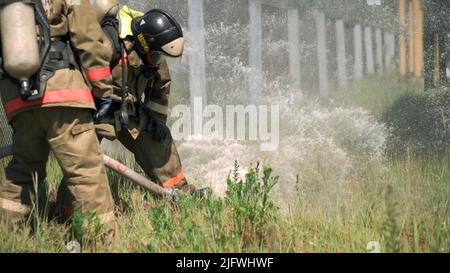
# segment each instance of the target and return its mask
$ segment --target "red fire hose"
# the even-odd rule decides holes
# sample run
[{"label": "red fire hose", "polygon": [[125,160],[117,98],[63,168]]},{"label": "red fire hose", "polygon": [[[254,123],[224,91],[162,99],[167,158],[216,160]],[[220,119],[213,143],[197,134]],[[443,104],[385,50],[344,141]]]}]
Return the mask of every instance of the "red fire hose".
[{"label": "red fire hose", "polygon": [[[121,163],[103,154],[103,159],[105,166],[106,166],[118,174],[126,178],[148,190],[155,195],[161,197],[165,197],[171,199],[173,199],[175,196],[174,192],[168,189],[166,189],[160,186],[146,178],[137,173]],[[13,155],[12,145],[7,146],[0,148],[0,159],[9,156]]]}]

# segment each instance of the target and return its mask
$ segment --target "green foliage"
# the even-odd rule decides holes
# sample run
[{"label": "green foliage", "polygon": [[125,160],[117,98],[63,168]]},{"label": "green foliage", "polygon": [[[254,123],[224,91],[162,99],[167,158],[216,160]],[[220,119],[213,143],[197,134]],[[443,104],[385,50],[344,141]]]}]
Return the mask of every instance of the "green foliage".
[{"label": "green foliage", "polygon": [[[367,252],[366,245],[371,241],[379,241],[384,252],[450,252],[450,216],[449,211],[450,189],[447,184],[450,179],[450,165],[448,160],[423,160],[395,161],[387,166],[387,173],[371,172],[358,173],[349,183],[353,193],[332,213],[318,201],[312,206],[307,200],[296,204],[288,199],[283,199],[283,203],[273,197],[272,187],[277,181],[268,166],[258,171],[259,167],[250,168],[244,179],[240,179],[237,165],[228,180],[229,187],[224,198],[212,197],[201,199],[185,195],[175,204],[145,196],[145,192],[138,188],[119,184],[123,201],[127,203],[126,209],[119,211],[118,219],[120,238],[120,244],[117,249],[112,249],[101,240],[103,229],[93,213],[77,213],[69,229],[53,222],[43,221],[37,234],[31,232],[28,225],[10,228],[0,215],[0,252],[67,252],[66,243],[77,238],[82,244],[84,252],[103,252],[108,251],[131,252]],[[282,213],[277,206],[281,204],[290,209]],[[386,184],[388,180],[391,190]]]},{"label": "green foliage", "polygon": [[372,76],[359,80],[354,80],[346,85],[338,88],[332,95],[332,100],[334,105],[342,105],[354,107],[361,107],[369,111],[377,117],[381,117],[386,110],[401,97],[407,94],[418,94],[423,91],[421,82],[416,79],[412,79],[390,75],[384,75],[380,76]]},{"label": "green foliage", "polygon": [[258,167],[250,170],[246,176],[245,181],[238,178],[237,162],[233,176],[228,179],[228,189],[224,199],[215,197],[200,199],[190,196],[182,195],[176,204],[161,202],[155,204],[149,211],[152,227],[145,247],[147,251],[159,251],[163,249],[181,251],[192,251],[196,252],[205,251],[219,252],[225,250],[238,251],[262,250],[268,236],[268,231],[275,222],[277,215],[277,208],[270,195],[272,189],[278,178],[272,176],[272,171],[269,166],[265,166],[262,172],[262,177]]},{"label": "green foliage", "polygon": [[105,235],[106,229],[94,211],[85,212],[75,211],[71,219],[71,229],[72,239],[78,241],[85,248],[92,248],[92,250],[96,250],[96,245],[99,244]]},{"label": "green foliage", "polygon": [[[109,177],[118,208],[118,222],[120,237],[119,245],[114,249],[100,240],[102,228],[91,213],[76,215],[72,226],[61,225],[51,221],[43,220],[37,233],[33,233],[29,225],[11,227],[0,214],[0,252],[67,252],[66,243],[75,238],[81,238],[84,252],[326,252],[368,252],[367,243],[374,241],[379,242],[383,252],[450,252],[450,170],[450,155],[440,158],[436,154],[425,160],[418,157],[408,157],[389,160],[379,169],[370,162],[361,160],[360,165],[345,182],[348,190],[332,210],[326,205],[328,196],[318,192],[313,201],[300,197],[312,190],[309,185],[294,181],[277,180],[269,166],[254,166],[241,178],[237,162],[227,181],[228,188],[225,197],[214,196],[203,199],[183,195],[176,204],[153,198],[148,193],[113,173]],[[342,93],[339,103],[367,108],[372,106],[371,111],[379,116],[390,107],[390,101],[395,101],[405,93],[414,93],[415,83],[394,78],[374,77],[349,86],[346,94]],[[50,189],[57,187],[61,174],[56,162],[51,160],[48,166]],[[272,185],[278,182],[279,189],[290,184],[296,184],[293,201]],[[131,166],[135,165],[131,155],[118,150],[114,157]],[[406,107],[409,112],[417,111],[417,105]],[[383,96],[389,96],[388,100],[384,100]]]},{"label": "green foliage", "polygon": [[400,253],[400,244],[399,239],[400,235],[397,220],[399,217],[397,209],[398,205],[395,198],[392,187],[393,186],[389,185],[386,192],[385,199],[386,215],[386,219],[383,228],[384,237],[386,242],[386,251],[393,253]]},{"label": "green foliage", "polygon": [[385,112],[381,118],[390,128],[393,133],[388,142],[388,146],[390,154],[398,156],[407,154],[431,156],[436,155],[444,155],[449,151],[450,139],[450,92],[447,90],[436,91],[436,92],[416,94],[409,94],[401,97],[390,107]]},{"label": "green foliage", "polygon": [[444,31],[444,32],[449,30],[450,20],[448,15],[450,12],[450,0],[423,0],[424,15],[425,23],[425,29],[428,31]]},{"label": "green foliage", "polygon": [[247,173],[245,181],[239,178],[238,173],[238,164],[236,160],[233,176],[228,178],[227,185],[228,187],[226,199],[226,203],[231,209],[233,213],[234,227],[236,234],[233,236],[239,236],[242,240],[244,245],[248,245],[249,241],[259,241],[262,245],[265,234],[265,229],[267,224],[273,222],[278,208],[270,198],[269,194],[277,182],[279,177],[272,177],[272,168],[266,164],[263,168],[263,176],[261,177],[259,163]]}]

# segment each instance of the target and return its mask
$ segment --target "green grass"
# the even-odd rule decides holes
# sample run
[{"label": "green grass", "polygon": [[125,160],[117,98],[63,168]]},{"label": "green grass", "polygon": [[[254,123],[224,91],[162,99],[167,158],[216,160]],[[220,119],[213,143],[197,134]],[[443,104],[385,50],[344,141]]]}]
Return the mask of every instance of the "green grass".
[{"label": "green grass", "polygon": [[[89,240],[98,236],[99,229],[94,225],[94,229],[78,231],[85,239],[83,246],[84,252],[321,252],[368,252],[368,242],[379,242],[382,252],[450,252],[450,157],[424,159],[410,156],[402,159],[387,159],[383,171],[376,170],[367,162],[362,162],[347,182],[350,190],[334,209],[321,205],[320,196],[314,203],[300,199],[302,188],[297,188],[290,199],[276,199],[273,186],[296,181],[278,181],[276,169],[272,170],[267,164],[254,165],[245,177],[239,177],[236,163],[235,170],[228,179],[224,176],[223,183],[227,183],[228,191],[223,198],[213,197],[200,200],[184,195],[176,204],[153,198],[146,192],[108,171],[117,208],[120,239],[116,249],[112,249],[98,240]],[[59,224],[42,220],[38,233],[31,233],[29,226],[11,228],[0,222],[0,252],[67,252],[65,244],[72,239],[74,227]],[[378,116],[402,94],[419,90],[421,86],[413,80],[377,77],[347,87],[334,103],[365,107]],[[55,160],[51,159],[48,166],[49,191],[54,193],[61,176]],[[119,160],[139,170],[130,154],[119,151],[112,151]],[[74,224],[79,228],[83,224]]]},{"label": "green grass", "polygon": [[348,85],[338,88],[333,92],[332,97],[333,104],[360,107],[366,109],[378,117],[401,96],[407,94],[416,94],[423,91],[423,85],[422,80],[397,76],[387,75],[381,76],[373,76],[360,80],[356,80],[349,83]]},{"label": "green grass", "polygon": [[[226,198],[214,197],[200,200],[184,195],[176,205],[160,200],[155,200],[142,190],[126,184],[120,184],[117,188],[121,193],[118,203],[123,203],[118,213],[120,236],[119,247],[114,251],[127,252],[366,252],[368,243],[372,241],[380,242],[383,252],[450,252],[450,219],[449,215],[450,181],[449,160],[423,162],[411,160],[391,163],[386,174],[368,174],[364,177],[355,176],[351,181],[352,191],[351,197],[332,213],[319,206],[311,207],[306,204],[292,202],[287,213],[268,194],[276,179],[267,166],[264,170],[252,170],[246,177],[246,183],[239,179],[229,178]],[[0,252],[65,252],[65,243],[71,239],[70,227],[43,221],[37,234],[32,235],[29,227],[9,229],[6,225],[0,225]],[[87,240],[84,245],[85,251],[113,251],[100,242]]]}]

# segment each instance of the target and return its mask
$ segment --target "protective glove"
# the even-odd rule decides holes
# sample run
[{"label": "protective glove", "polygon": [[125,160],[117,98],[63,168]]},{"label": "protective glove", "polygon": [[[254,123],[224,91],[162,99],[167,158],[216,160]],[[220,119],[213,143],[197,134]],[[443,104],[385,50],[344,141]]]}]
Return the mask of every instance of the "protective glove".
[{"label": "protective glove", "polygon": [[165,140],[169,137],[170,137],[170,130],[167,125],[163,121],[152,118],[150,118],[147,127],[147,131],[151,133],[152,133],[152,137],[154,141],[159,142],[161,142]]},{"label": "protective glove", "polygon": [[155,74],[158,69],[158,66],[154,66],[144,65],[141,71],[142,71],[142,73],[146,78],[151,79]]},{"label": "protective glove", "polygon": [[94,97],[95,107],[96,105],[97,111],[94,117],[94,118],[96,122],[100,122],[106,117],[110,110],[112,105],[112,98],[110,97],[104,97],[98,98],[100,97]]},{"label": "protective glove", "polygon": [[3,60],[1,56],[0,57],[0,79],[3,79],[4,77],[5,72],[3,68]]}]

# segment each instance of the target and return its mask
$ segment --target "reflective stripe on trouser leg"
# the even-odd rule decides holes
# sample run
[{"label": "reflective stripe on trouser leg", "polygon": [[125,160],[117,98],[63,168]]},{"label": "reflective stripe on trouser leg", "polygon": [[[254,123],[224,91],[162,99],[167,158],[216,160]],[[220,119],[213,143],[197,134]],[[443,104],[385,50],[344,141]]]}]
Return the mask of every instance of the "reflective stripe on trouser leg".
[{"label": "reflective stripe on trouser leg", "polygon": [[181,171],[178,175],[174,177],[169,179],[163,183],[163,186],[167,188],[170,188],[175,187],[179,185],[184,183],[185,181],[185,175],[183,171]]},{"label": "reflective stripe on trouser leg", "polygon": [[8,200],[9,199],[0,198],[0,208],[8,212],[10,212],[24,215],[25,216],[31,212],[31,208],[28,206],[22,204],[22,203],[14,201]]},{"label": "reflective stripe on trouser leg", "polygon": [[0,220],[6,220],[6,223],[13,224],[17,224],[27,220],[27,218],[31,212],[31,208],[19,202],[9,200],[4,198],[0,198]]}]

